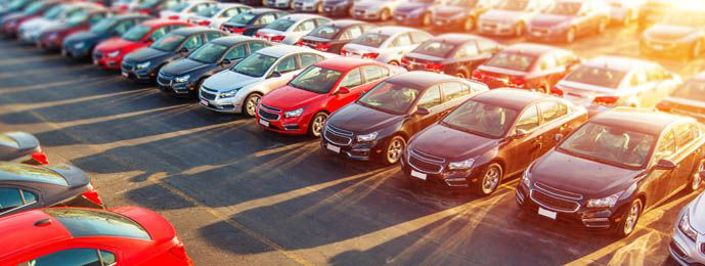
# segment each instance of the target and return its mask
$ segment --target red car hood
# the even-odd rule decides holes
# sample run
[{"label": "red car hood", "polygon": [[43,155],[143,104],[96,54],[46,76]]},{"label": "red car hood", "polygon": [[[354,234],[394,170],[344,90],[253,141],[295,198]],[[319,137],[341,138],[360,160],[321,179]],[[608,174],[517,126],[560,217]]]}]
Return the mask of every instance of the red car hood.
[{"label": "red car hood", "polygon": [[321,94],[296,88],[289,86],[285,86],[275,90],[265,95],[261,100],[263,104],[280,109],[284,111],[289,111],[319,100],[328,96],[328,94]]},{"label": "red car hood", "polygon": [[128,47],[130,51],[131,50],[142,46],[143,44],[139,42],[130,41],[123,39],[119,37],[114,37],[100,43],[95,49],[98,51],[107,51],[122,50]]}]

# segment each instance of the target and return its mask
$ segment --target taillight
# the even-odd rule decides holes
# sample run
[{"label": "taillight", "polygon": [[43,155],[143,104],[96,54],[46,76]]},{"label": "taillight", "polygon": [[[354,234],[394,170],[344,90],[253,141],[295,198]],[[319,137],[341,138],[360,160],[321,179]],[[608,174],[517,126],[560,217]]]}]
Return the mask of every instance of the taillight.
[{"label": "taillight", "polygon": [[300,40],[298,41],[293,45],[300,46],[304,46],[305,45],[303,41]]},{"label": "taillight", "polygon": [[174,237],[173,241],[171,242],[175,245],[168,251],[172,254],[180,259],[184,259],[185,260],[189,259],[184,246],[183,242],[178,239],[178,237]]},{"label": "taillight", "polygon": [[366,59],[376,59],[379,55],[379,53],[365,53],[361,55],[361,58]]},{"label": "taillight", "polygon": [[513,86],[521,87],[525,85],[526,81],[526,79],[522,77],[511,77],[509,80],[510,84],[515,85]]},{"label": "taillight", "polygon": [[562,90],[559,88],[554,86],[554,87],[551,88],[551,94],[558,96],[561,96],[561,98],[564,94],[563,90]]},{"label": "taillight", "polygon": [[103,206],[103,204],[102,200],[98,194],[98,193],[93,187],[90,183],[87,187],[88,190],[82,194],[82,197],[87,200],[99,206]]},{"label": "taillight", "polygon": [[599,97],[596,97],[593,101],[594,104],[611,106],[612,105],[616,104],[619,99],[619,97],[611,96],[603,96]]},{"label": "taillight", "polygon": [[285,36],[282,36],[278,35],[276,36],[272,36],[270,37],[270,41],[275,42],[282,42],[285,38]]},{"label": "taillight", "polygon": [[238,34],[243,34],[245,30],[244,28],[237,27],[235,28],[228,28],[228,29],[231,33]]},{"label": "taillight", "polygon": [[443,65],[439,63],[427,63],[425,66],[427,70],[432,71],[436,71],[438,72],[442,70]]},{"label": "taillight", "polygon": [[472,78],[478,80],[482,80],[484,77],[484,73],[478,70],[474,70],[472,73]]},{"label": "taillight", "polygon": [[258,32],[256,32],[254,36],[254,37],[259,38],[263,38],[263,36]]},{"label": "taillight", "polygon": [[171,15],[167,17],[168,19],[173,20],[178,20],[179,18],[179,16],[177,15]]},{"label": "taillight", "polygon": [[404,56],[401,60],[401,64],[404,65],[408,65],[410,61],[405,57]]},{"label": "taillight", "polygon": [[324,51],[324,52],[329,50],[332,46],[330,43],[319,43],[313,48],[320,51]]},{"label": "taillight", "polygon": [[31,156],[32,160],[40,164],[44,164],[45,165],[49,163],[47,155],[40,149],[38,149],[38,150],[31,154]]},{"label": "taillight", "polygon": [[203,20],[199,22],[198,25],[205,26],[211,25],[210,24],[210,22],[206,20]]},{"label": "taillight", "polygon": [[670,112],[672,109],[671,105],[667,102],[662,102],[664,101],[660,102],[656,105],[656,108],[660,111],[666,112]]},{"label": "taillight", "polygon": [[344,48],[341,48],[340,53],[342,56],[347,56],[348,51]]}]

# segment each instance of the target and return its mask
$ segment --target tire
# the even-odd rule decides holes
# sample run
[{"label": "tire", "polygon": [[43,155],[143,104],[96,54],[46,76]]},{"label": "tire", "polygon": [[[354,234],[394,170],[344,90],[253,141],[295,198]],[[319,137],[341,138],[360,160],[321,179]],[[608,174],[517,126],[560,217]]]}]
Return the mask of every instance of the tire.
[{"label": "tire", "polygon": [[406,141],[401,135],[396,135],[389,140],[386,146],[384,154],[382,160],[383,164],[388,165],[392,165],[397,163],[400,159],[406,145]]},{"label": "tire", "polygon": [[324,112],[317,112],[313,117],[309,125],[308,134],[313,137],[320,137],[324,127],[325,123],[326,119],[327,121],[328,114]]},{"label": "tire", "polygon": [[397,61],[393,60],[391,61],[389,61],[388,64],[394,66],[399,66],[399,63]]},{"label": "tire", "polygon": [[692,45],[690,56],[691,59],[697,59],[701,54],[703,46],[703,41],[701,40],[697,41]]},{"label": "tire", "polygon": [[628,236],[633,233],[635,229],[641,214],[643,210],[643,201],[639,198],[637,198],[630,203],[624,218],[619,224],[619,225],[616,229],[617,233],[620,237],[624,237]]},{"label": "tire", "polygon": [[250,117],[254,117],[256,114],[256,109],[259,102],[261,100],[262,94],[258,93],[255,92],[248,95],[245,100],[242,109],[243,107],[242,113]]},{"label": "tire", "polygon": [[525,26],[524,22],[519,22],[515,27],[515,36],[518,37],[522,37],[524,34],[525,30]]},{"label": "tire", "polygon": [[380,21],[388,21],[391,17],[390,11],[387,9],[383,9],[380,14]]},{"label": "tire", "polygon": [[463,31],[466,32],[471,32],[475,27],[475,21],[473,17],[470,17],[466,19],[463,25]]},{"label": "tire", "polygon": [[498,163],[492,163],[488,165],[482,177],[476,187],[476,193],[481,196],[486,196],[490,195],[495,192],[501,183],[503,179],[503,170],[502,166]]},{"label": "tire", "polygon": [[690,183],[686,188],[686,191],[690,193],[690,192],[694,192],[699,190],[701,186],[703,181],[700,177],[700,172],[701,172],[705,171],[705,160],[701,160],[698,165],[698,166],[694,168],[691,174]]},{"label": "tire", "polygon": [[429,13],[424,13],[424,14],[421,19],[421,26],[425,27],[430,26],[432,21],[431,14]]},{"label": "tire", "polygon": [[576,36],[576,32],[575,28],[571,28],[566,32],[565,41],[567,43],[573,43],[575,40]]}]

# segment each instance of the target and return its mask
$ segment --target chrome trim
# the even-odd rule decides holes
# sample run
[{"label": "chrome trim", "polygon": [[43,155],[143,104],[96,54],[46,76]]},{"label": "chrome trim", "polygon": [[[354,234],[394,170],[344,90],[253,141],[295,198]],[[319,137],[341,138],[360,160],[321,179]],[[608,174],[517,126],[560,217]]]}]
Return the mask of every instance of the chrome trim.
[{"label": "chrome trim", "polygon": [[[280,114],[267,111],[263,110],[268,108],[257,108],[259,109],[258,113],[260,114],[260,118],[265,120],[268,121],[278,121],[281,117],[281,115]],[[261,114],[263,113],[268,113],[266,114],[276,115],[276,118],[272,119],[264,118]],[[263,107],[265,105],[260,105],[260,107]]]},{"label": "chrome trim", "polygon": [[[343,146],[347,146],[351,144],[352,142],[353,133],[348,131],[337,128],[326,123],[326,127],[323,136],[327,141],[334,144]],[[327,134],[332,134],[347,139],[347,143],[340,143],[332,140],[328,138]]]},{"label": "chrome trim", "polygon": [[[413,168],[418,171],[427,173],[432,174],[438,174],[442,172],[445,168],[444,164],[446,160],[441,158],[411,149],[409,149],[409,158],[407,158],[408,164]],[[411,162],[411,156],[418,160],[422,161],[426,163],[433,164],[439,166],[439,171],[428,171],[422,170]]]},{"label": "chrome trim", "polygon": [[583,199],[583,195],[559,189],[543,184],[539,182],[534,183],[534,185],[537,188],[542,192],[547,193],[559,198],[567,200],[578,201]]},{"label": "chrome trim", "polygon": [[[539,201],[540,200],[535,199],[534,194],[535,190],[537,189],[533,189],[529,190],[529,198],[538,205],[546,209],[557,212],[568,213],[575,213],[580,208],[580,204],[578,202],[574,202],[575,204],[575,208],[571,210],[572,209],[562,209],[551,206],[547,206],[547,204]],[[564,199],[560,199],[559,197],[559,200],[566,200]],[[546,195],[546,196],[551,197],[550,195]],[[540,193],[543,192],[541,189]],[[571,200],[567,200],[565,201],[569,201]]]}]

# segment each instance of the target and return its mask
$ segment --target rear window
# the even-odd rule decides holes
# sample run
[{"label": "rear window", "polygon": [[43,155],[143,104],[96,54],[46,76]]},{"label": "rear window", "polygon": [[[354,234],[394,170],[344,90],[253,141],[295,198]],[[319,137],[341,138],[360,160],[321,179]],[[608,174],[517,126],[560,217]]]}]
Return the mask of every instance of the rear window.
[{"label": "rear window", "polygon": [[519,71],[529,71],[537,59],[534,55],[530,55],[515,53],[504,53],[504,52],[496,55],[488,61],[485,65],[494,67],[507,69]]},{"label": "rear window", "polygon": [[112,236],[147,240],[151,240],[149,234],[137,223],[125,217],[115,214],[103,211],[80,209],[61,208],[51,209],[44,209],[44,212],[58,220],[70,233],[74,237]]},{"label": "rear window", "polygon": [[618,88],[627,73],[622,71],[599,67],[595,67],[583,65],[577,69],[569,74],[565,79],[566,81],[570,81],[579,83],[592,85],[606,88],[610,88],[614,89]]},{"label": "rear window", "polygon": [[290,28],[295,22],[295,21],[288,19],[279,19],[267,25],[265,28],[283,32]]},{"label": "rear window", "polygon": [[356,39],[351,42],[351,43],[356,44],[372,47],[381,47],[379,46],[387,40],[391,36],[382,34],[376,33],[365,33]]},{"label": "rear window", "polygon": [[0,180],[16,180],[38,182],[53,184],[57,185],[68,186],[68,184],[65,178],[52,170],[43,167],[14,163],[4,162],[0,162]]},{"label": "rear window", "polygon": [[448,43],[444,41],[427,41],[414,50],[413,52],[417,53],[431,56],[444,58],[448,57],[451,52],[455,49],[456,45]]}]

